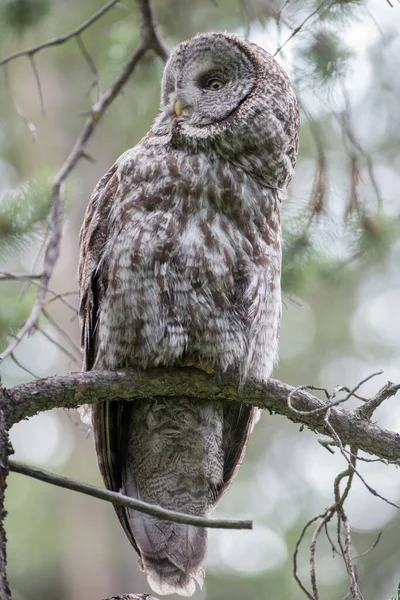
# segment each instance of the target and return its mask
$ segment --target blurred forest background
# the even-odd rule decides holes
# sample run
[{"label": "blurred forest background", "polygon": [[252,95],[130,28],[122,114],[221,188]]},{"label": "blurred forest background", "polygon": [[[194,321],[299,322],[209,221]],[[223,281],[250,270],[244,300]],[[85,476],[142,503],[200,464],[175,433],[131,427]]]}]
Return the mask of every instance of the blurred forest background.
[{"label": "blurred forest background", "polygon": [[[285,245],[283,286],[286,295],[280,347],[280,363],[273,376],[291,385],[312,384],[332,389],[338,384],[351,386],[380,368],[385,375],[371,380],[360,392],[368,397],[388,380],[400,382],[400,4],[395,0],[279,0],[156,0],[157,24],[169,48],[200,31],[226,30],[243,34],[273,53],[308,16],[312,15],[276,56],[292,79],[303,110],[298,166],[283,211]],[[126,0],[107,13],[81,36],[99,73],[98,85],[75,40],[40,52],[34,57],[41,88],[27,56],[0,68],[0,274],[0,351],[5,348],[29,314],[38,287],[4,277],[7,272],[27,273],[40,270],[52,179],[67,157],[83,125],[86,112],[118,74],[139,39],[138,16],[134,0]],[[328,453],[317,441],[317,436],[281,417],[265,414],[255,431],[239,476],[214,516],[254,518],[254,532],[210,531],[210,552],[205,587],[194,600],[296,600],[304,596],[292,577],[292,553],[305,522],[333,502],[333,479],[345,466],[342,455]],[[146,580],[137,567],[137,557],[121,529],[111,505],[11,473],[6,496],[9,575],[14,600],[97,600],[121,592],[149,592]],[[145,134],[158,110],[162,60],[148,57],[142,62],[106,114],[87,148],[95,162],[81,160],[67,182],[62,253],[51,282],[46,312],[37,331],[18,346],[14,356],[1,365],[2,384],[8,387],[38,377],[80,369],[76,289],[77,237],[85,208],[94,185],[117,157]],[[400,512],[373,496],[356,480],[346,505],[353,532],[353,555],[367,551],[382,530],[380,542],[372,552],[356,562],[364,600],[390,600],[400,579]],[[92,442],[75,414],[54,410],[16,425],[10,433],[17,457],[66,475],[102,485]],[[0,0],[0,58],[73,29],[103,5],[102,0]],[[348,579],[340,557],[334,556],[327,540],[321,538],[318,545],[317,574],[322,600],[338,600],[348,592]],[[379,462],[359,466],[368,483],[393,502],[400,502],[400,472]],[[381,426],[400,432],[398,397],[385,402],[374,416]],[[300,557],[300,574],[306,583],[309,569],[306,543]]]}]

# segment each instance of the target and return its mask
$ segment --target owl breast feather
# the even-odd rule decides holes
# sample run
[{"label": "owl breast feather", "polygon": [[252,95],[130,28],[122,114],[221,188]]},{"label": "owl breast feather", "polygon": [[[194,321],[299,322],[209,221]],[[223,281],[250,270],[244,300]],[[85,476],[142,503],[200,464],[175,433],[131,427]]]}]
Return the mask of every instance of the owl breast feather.
[{"label": "owl breast feather", "polygon": [[265,378],[269,376],[276,354],[280,306],[280,261],[281,257],[278,192],[261,186],[248,175],[224,159],[202,155],[187,155],[177,151],[171,152],[164,148],[139,147],[123,156],[117,172],[118,190],[110,212],[109,234],[102,262],[101,275],[104,281],[105,294],[100,307],[97,362],[108,368],[139,365],[144,367],[175,364],[185,355],[195,355],[222,371],[234,369],[243,377]]}]

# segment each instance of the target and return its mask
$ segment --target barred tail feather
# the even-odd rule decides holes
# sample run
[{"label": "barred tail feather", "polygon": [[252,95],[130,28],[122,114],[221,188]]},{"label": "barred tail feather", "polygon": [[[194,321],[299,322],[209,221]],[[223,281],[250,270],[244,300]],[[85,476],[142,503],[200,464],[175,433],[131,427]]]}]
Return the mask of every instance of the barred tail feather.
[{"label": "barred tail feather", "polygon": [[165,595],[176,593],[188,597],[194,594],[196,587],[196,582],[201,588],[203,584],[207,544],[207,531],[201,528],[158,519],[152,516],[129,509],[129,519],[135,540],[140,552],[139,566],[146,573],[150,587],[156,594]]}]

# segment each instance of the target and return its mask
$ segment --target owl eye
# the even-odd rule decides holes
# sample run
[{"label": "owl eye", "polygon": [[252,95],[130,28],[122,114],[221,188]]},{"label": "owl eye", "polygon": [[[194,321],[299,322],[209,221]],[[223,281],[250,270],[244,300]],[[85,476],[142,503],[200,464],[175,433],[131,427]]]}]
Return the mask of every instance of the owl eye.
[{"label": "owl eye", "polygon": [[218,78],[214,77],[212,78],[211,78],[207,81],[206,86],[208,89],[216,91],[217,90],[221,89],[225,84],[225,82]]}]

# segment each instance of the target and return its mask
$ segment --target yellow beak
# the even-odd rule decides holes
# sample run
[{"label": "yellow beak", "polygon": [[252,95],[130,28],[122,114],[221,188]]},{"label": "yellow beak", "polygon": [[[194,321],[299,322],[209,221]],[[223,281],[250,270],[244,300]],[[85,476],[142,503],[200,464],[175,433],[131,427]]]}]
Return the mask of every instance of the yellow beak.
[{"label": "yellow beak", "polygon": [[178,117],[182,114],[182,110],[183,110],[182,104],[180,100],[178,100],[175,102],[174,109],[175,113]]}]

